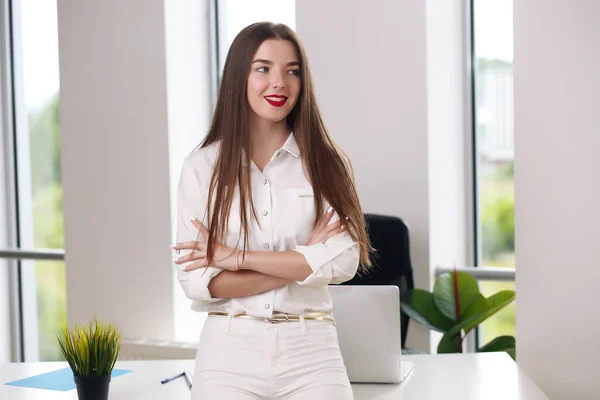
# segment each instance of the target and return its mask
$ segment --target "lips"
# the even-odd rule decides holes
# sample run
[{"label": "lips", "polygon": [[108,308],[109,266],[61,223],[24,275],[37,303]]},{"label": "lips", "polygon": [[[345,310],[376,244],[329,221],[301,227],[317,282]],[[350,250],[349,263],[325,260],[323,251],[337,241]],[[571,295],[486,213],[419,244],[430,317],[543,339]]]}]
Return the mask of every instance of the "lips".
[{"label": "lips", "polygon": [[275,107],[279,107],[283,106],[286,102],[288,98],[286,96],[278,95],[267,95],[269,96],[265,96],[265,100],[271,105]]}]

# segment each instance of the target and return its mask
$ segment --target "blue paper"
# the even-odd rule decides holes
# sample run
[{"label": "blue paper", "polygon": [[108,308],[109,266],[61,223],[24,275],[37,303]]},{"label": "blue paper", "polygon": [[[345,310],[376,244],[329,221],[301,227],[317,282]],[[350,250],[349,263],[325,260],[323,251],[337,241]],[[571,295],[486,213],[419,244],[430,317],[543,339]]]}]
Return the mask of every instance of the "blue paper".
[{"label": "blue paper", "polygon": [[[50,390],[63,391],[68,391],[76,388],[72,370],[69,368],[62,369],[46,373],[15,381],[6,383],[6,385]],[[113,369],[111,376],[111,379],[130,372],[132,370],[123,370]]]}]

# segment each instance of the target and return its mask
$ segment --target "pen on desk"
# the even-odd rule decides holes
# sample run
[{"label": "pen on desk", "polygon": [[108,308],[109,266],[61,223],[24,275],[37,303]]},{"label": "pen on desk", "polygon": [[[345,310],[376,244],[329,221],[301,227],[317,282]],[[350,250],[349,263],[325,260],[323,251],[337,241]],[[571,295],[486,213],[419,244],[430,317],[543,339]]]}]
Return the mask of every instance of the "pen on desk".
[{"label": "pen on desk", "polygon": [[187,382],[189,388],[191,389],[192,387],[192,380],[190,372],[186,369],[184,372],[184,375]]},{"label": "pen on desk", "polygon": [[180,373],[172,377],[164,379],[161,382],[161,384],[164,384],[169,382],[180,377],[181,377],[185,375],[185,372]]}]

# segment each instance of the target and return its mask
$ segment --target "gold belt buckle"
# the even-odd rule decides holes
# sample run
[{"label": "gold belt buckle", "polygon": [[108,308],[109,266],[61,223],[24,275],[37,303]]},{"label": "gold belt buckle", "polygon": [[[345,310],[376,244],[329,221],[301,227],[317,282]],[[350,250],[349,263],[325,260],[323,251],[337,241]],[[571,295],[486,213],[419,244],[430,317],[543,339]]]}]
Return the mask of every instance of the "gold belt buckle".
[{"label": "gold belt buckle", "polygon": [[274,324],[284,322],[288,322],[289,320],[289,318],[287,314],[283,314],[285,317],[285,319],[281,319],[270,317],[272,318],[265,318],[265,322],[268,322]]}]

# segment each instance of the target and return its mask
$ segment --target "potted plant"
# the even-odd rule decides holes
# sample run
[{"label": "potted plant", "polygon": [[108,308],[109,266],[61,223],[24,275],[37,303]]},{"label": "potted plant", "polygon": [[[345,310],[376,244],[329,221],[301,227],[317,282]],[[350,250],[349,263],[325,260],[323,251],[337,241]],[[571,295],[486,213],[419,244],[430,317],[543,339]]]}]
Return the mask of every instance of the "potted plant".
[{"label": "potted plant", "polygon": [[[462,343],[467,334],[488,318],[512,302],[515,297],[515,292],[511,290],[503,290],[487,298],[481,294],[477,280],[465,272],[442,273],[435,281],[432,293],[419,289],[410,290],[402,294],[401,308],[408,316],[427,328],[444,333],[437,348],[437,353],[463,353]],[[506,351],[512,358],[516,360],[516,342],[514,336],[499,336],[478,349],[477,352]]]},{"label": "potted plant", "polygon": [[119,353],[122,335],[116,324],[105,324],[95,318],[88,324],[75,325],[73,329],[65,327],[61,337],[57,337],[61,350],[73,373],[79,400],[107,400],[111,378],[111,374]]}]

